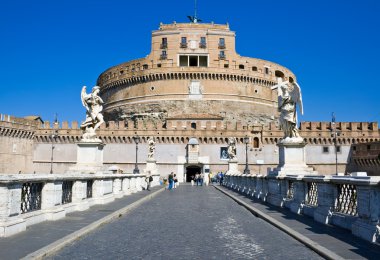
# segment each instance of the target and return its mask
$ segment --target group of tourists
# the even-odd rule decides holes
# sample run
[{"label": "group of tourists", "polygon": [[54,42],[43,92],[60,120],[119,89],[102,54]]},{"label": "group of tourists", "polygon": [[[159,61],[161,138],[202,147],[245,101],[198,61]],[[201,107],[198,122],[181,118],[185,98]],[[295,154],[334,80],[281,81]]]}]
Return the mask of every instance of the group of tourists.
[{"label": "group of tourists", "polygon": [[168,178],[164,178],[162,179],[162,183],[164,186],[166,190],[170,190],[175,189],[177,188],[179,184],[177,176],[172,171],[168,176]]}]

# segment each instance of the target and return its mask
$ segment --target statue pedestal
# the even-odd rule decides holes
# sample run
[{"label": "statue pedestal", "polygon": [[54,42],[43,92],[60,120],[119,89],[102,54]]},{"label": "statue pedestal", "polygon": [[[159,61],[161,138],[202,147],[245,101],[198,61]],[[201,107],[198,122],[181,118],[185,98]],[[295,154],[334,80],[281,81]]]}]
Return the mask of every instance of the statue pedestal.
[{"label": "statue pedestal", "polygon": [[146,163],[146,167],[144,170],[144,174],[148,175],[152,175],[153,179],[153,181],[151,184],[152,187],[155,186],[159,185],[159,175],[157,167],[156,160],[153,158],[149,158],[151,159],[147,159]]},{"label": "statue pedestal", "polygon": [[76,165],[70,168],[70,171],[79,171],[85,173],[95,173],[98,171],[104,170],[103,161],[103,149],[105,145],[99,140],[90,142],[82,141],[77,143],[77,161]]},{"label": "statue pedestal", "polygon": [[227,175],[232,175],[241,174],[241,173],[238,169],[238,163],[237,159],[230,159],[228,162],[228,170],[226,174]]},{"label": "statue pedestal", "polygon": [[279,163],[278,167],[273,170],[269,175],[274,176],[298,175],[302,174],[303,175],[316,175],[318,174],[313,168],[306,165],[306,156],[305,149],[306,143],[304,143],[302,138],[286,138],[277,144],[279,148]]}]

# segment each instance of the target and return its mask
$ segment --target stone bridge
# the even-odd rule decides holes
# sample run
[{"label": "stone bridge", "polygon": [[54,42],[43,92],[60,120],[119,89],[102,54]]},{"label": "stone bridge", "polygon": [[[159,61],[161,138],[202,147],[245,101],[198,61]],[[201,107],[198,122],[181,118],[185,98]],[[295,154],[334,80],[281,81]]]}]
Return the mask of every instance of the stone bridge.
[{"label": "stone bridge", "polygon": [[291,177],[266,177],[254,175],[225,176],[224,186],[193,186],[186,184],[170,191],[160,186],[156,175],[153,191],[146,191],[145,175],[121,174],[74,174],[70,175],[16,175],[0,176],[0,259],[69,258],[81,259],[85,258],[182,259],[289,259],[321,259],[380,259],[379,230],[379,180],[373,178]]}]

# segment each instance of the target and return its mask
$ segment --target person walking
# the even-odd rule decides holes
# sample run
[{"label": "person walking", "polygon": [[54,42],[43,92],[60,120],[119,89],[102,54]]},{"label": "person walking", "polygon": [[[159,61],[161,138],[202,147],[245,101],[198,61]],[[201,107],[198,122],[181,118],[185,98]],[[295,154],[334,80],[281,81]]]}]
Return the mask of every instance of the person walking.
[{"label": "person walking", "polygon": [[174,174],[174,188],[176,189],[178,186],[178,180],[176,174]]},{"label": "person walking", "polygon": [[196,173],[195,176],[196,185],[199,186],[199,183],[200,177],[199,173]]},{"label": "person walking", "polygon": [[151,182],[153,181],[153,177],[149,174],[150,175],[147,175],[145,180],[147,183],[147,190],[150,191]]},{"label": "person walking", "polygon": [[174,177],[173,172],[171,172],[168,177],[169,185],[168,190],[172,190],[174,183]]}]

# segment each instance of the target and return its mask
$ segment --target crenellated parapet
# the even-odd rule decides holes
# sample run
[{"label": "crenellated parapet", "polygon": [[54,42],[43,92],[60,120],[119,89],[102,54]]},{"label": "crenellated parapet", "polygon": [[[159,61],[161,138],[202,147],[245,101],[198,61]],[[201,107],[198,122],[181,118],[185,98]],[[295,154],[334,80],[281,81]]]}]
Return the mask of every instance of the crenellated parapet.
[{"label": "crenellated parapet", "polygon": [[[266,125],[256,124],[246,124],[239,122],[222,121],[220,117],[216,116],[212,117],[202,117],[198,115],[198,118],[188,118],[174,117],[161,123],[161,121],[155,122],[147,120],[136,120],[110,121],[100,127],[97,134],[102,141],[106,143],[133,143],[133,136],[138,135],[142,138],[143,143],[147,142],[149,136],[153,136],[157,139],[157,143],[187,143],[190,138],[197,138],[200,144],[228,144],[228,137],[237,137],[237,143],[244,143],[243,139],[246,135],[252,138],[258,138],[261,145],[276,145],[283,137],[283,133],[279,126],[274,122]],[[340,134],[337,138],[337,143],[341,145],[346,145],[376,141],[380,141],[380,135],[377,122],[337,122],[336,125]],[[83,131],[79,127],[78,122],[63,122],[59,125],[46,121],[44,125],[42,125],[36,130],[35,141],[42,143],[56,142],[63,143],[74,143],[80,140]],[[332,126],[330,122],[302,122],[300,126],[300,133],[306,143],[313,145],[332,145],[334,141],[331,135]]]},{"label": "crenellated parapet", "polygon": [[36,130],[38,126],[38,123],[34,121],[26,119],[14,117],[15,116],[2,115],[1,113],[0,118],[0,136],[4,137],[8,137],[33,140]]}]

